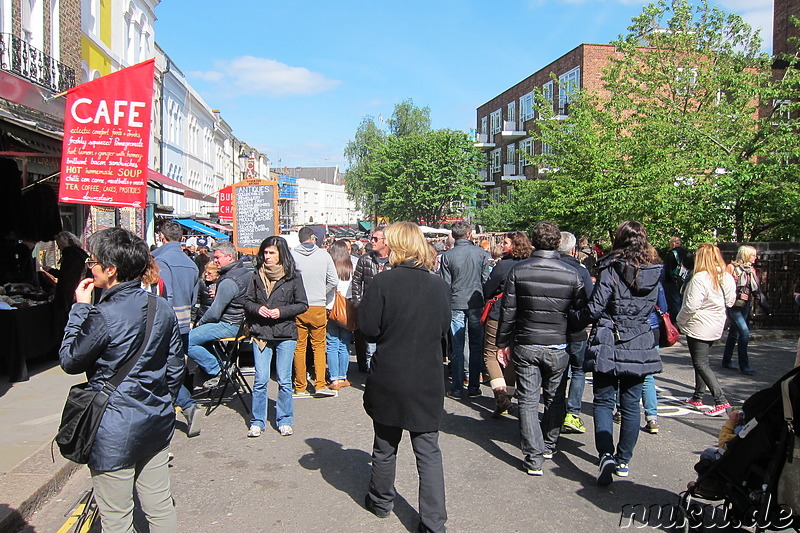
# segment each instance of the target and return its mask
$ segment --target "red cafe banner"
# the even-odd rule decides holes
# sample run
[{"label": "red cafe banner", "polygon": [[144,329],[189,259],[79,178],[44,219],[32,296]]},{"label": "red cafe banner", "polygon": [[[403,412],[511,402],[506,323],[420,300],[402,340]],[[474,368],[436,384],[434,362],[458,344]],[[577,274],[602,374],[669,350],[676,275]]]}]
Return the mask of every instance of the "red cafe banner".
[{"label": "red cafe banner", "polygon": [[218,218],[223,219],[233,219],[233,211],[232,186],[228,186],[218,191]]},{"label": "red cafe banner", "polygon": [[154,60],[151,59],[70,89],[66,98],[66,104],[59,201],[64,202],[105,206],[146,208],[148,164],[153,90]]}]

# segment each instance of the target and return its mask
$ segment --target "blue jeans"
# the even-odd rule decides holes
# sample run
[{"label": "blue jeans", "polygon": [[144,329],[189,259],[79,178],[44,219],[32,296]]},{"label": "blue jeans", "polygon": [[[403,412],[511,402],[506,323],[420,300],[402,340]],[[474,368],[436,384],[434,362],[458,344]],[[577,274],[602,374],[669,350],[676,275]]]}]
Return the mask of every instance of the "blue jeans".
[{"label": "blue jeans", "polygon": [[570,378],[567,398],[566,403],[566,413],[576,416],[581,414],[582,400],[585,387],[585,371],[583,369],[587,340],[568,343],[566,350],[569,357],[569,362]]},{"label": "blue jeans", "polygon": [[191,330],[189,334],[188,351],[188,356],[192,359],[208,374],[213,376],[220,372],[220,368],[219,363],[216,357],[207,350],[203,345],[215,340],[236,336],[239,330],[239,325],[231,324],[224,322],[218,322],[216,323],[207,323],[196,327]]},{"label": "blue jeans", "polygon": [[263,351],[259,349],[257,343],[252,342],[255,367],[254,385],[252,391],[252,417],[250,425],[257,425],[263,430],[266,426],[267,400],[267,390],[270,377],[270,370],[273,352],[276,358],[276,369],[278,385],[278,391],[276,403],[276,423],[278,427],[285,425],[291,426],[293,422],[292,373],[296,340],[268,341]]},{"label": "blue jeans", "polygon": [[465,331],[468,331],[469,339],[468,373],[469,387],[471,393],[480,391],[480,378],[483,355],[483,338],[484,334],[480,319],[482,309],[470,309],[468,310],[452,310],[451,331],[453,339],[452,354],[450,365],[452,383],[451,388],[452,393],[457,396],[463,395],[464,366]]},{"label": "blue jeans", "polygon": [[326,351],[328,371],[330,376],[330,381],[346,379],[350,356],[348,347],[352,339],[352,332],[342,327],[334,321],[329,319],[326,330]]},{"label": "blue jeans", "polygon": [[657,406],[658,408],[657,394],[655,384],[655,376],[651,374],[645,377],[642,386],[642,396],[641,396],[645,414],[645,421],[656,420],[658,415]]},{"label": "blue jeans", "polygon": [[601,457],[606,454],[614,454],[613,423],[613,413],[615,405],[615,394],[619,393],[621,417],[621,424],[615,458],[619,463],[630,463],[637,440],[640,428],[640,412],[639,403],[642,396],[642,384],[645,376],[616,376],[608,374],[593,372],[595,442],[597,451]]},{"label": "blue jeans", "polygon": [[[174,402],[176,406],[180,407],[183,412],[197,404],[191,397],[191,393],[182,382],[181,384]],[[183,350],[184,359],[187,354],[188,348],[188,342],[189,334],[183,334],[181,335]]]},{"label": "blue jeans", "polygon": [[[565,350],[526,345],[518,345],[513,348],[513,359],[517,376],[517,396],[519,403],[519,422],[524,466],[528,469],[541,469],[543,461],[543,454],[547,451],[555,451],[557,442],[565,415],[565,394],[566,382],[564,374],[569,364],[569,357]],[[545,408],[540,424],[538,413],[540,394]]]},{"label": "blue jeans", "polygon": [[748,301],[745,306],[740,308],[734,307],[728,309],[729,325],[729,331],[723,355],[723,365],[730,365],[734,348],[738,342],[738,366],[740,370],[750,369],[749,360],[747,351],[750,335],[750,331],[747,322],[750,311],[750,302]]}]

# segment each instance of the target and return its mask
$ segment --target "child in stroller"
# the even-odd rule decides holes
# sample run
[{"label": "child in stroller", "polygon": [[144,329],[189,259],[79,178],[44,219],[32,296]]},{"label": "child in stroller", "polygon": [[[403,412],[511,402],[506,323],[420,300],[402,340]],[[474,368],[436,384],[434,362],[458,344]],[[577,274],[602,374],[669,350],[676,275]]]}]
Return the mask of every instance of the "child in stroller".
[{"label": "child in stroller", "polygon": [[[718,531],[722,520],[727,527],[753,527],[758,531],[766,529],[777,530],[800,527],[800,497],[797,493],[800,483],[796,470],[784,468],[790,458],[798,455],[795,444],[797,434],[791,420],[791,411],[800,412],[800,368],[795,368],[773,385],[752,395],[744,404],[742,410],[734,412],[724,426],[719,446],[725,451],[718,456],[719,449],[714,448],[704,451],[695,468],[699,474],[697,481],[690,483],[687,491],[681,496],[680,509],[687,514],[689,530],[701,530],[704,525]],[[695,499],[723,501],[709,512],[709,506],[699,505]],[[789,401],[784,402],[784,387]],[[788,479],[781,480],[783,473]]]}]

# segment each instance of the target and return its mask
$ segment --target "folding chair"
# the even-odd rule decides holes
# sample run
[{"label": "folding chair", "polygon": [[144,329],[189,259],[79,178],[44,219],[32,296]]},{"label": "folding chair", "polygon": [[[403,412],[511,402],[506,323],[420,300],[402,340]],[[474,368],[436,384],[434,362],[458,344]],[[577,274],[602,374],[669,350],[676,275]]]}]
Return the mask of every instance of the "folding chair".
[{"label": "folding chair", "polygon": [[243,345],[249,346],[249,340],[244,334],[244,327],[242,323],[235,337],[219,339],[211,342],[211,352],[217,357],[221,370],[220,380],[216,387],[210,390],[209,397],[209,404],[206,411],[206,416],[221,404],[229,386],[233,387],[234,392],[242,403],[247,413],[250,414],[250,410],[241,393],[241,389],[252,395],[252,389],[247,381],[238,365],[238,359]]}]

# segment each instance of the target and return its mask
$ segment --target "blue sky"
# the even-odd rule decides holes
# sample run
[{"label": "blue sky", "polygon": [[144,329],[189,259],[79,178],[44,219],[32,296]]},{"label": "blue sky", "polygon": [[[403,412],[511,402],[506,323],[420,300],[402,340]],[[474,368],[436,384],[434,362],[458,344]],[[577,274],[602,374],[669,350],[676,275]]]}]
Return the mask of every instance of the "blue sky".
[{"label": "blue sky", "polygon": [[[640,13],[644,2],[637,0],[405,0],[345,0],[337,2],[318,0],[278,2],[274,0],[164,0],[156,9],[156,40],[213,109],[219,109],[237,137],[267,154],[274,166],[346,166],[342,151],[364,116],[389,118],[395,104],[410,97],[419,106],[430,106],[433,127],[467,130],[475,126],[477,107],[581,43],[607,43],[626,31],[632,17]],[[772,0],[717,0],[715,5],[742,15],[751,25],[762,28],[766,51],[771,48]]]}]

